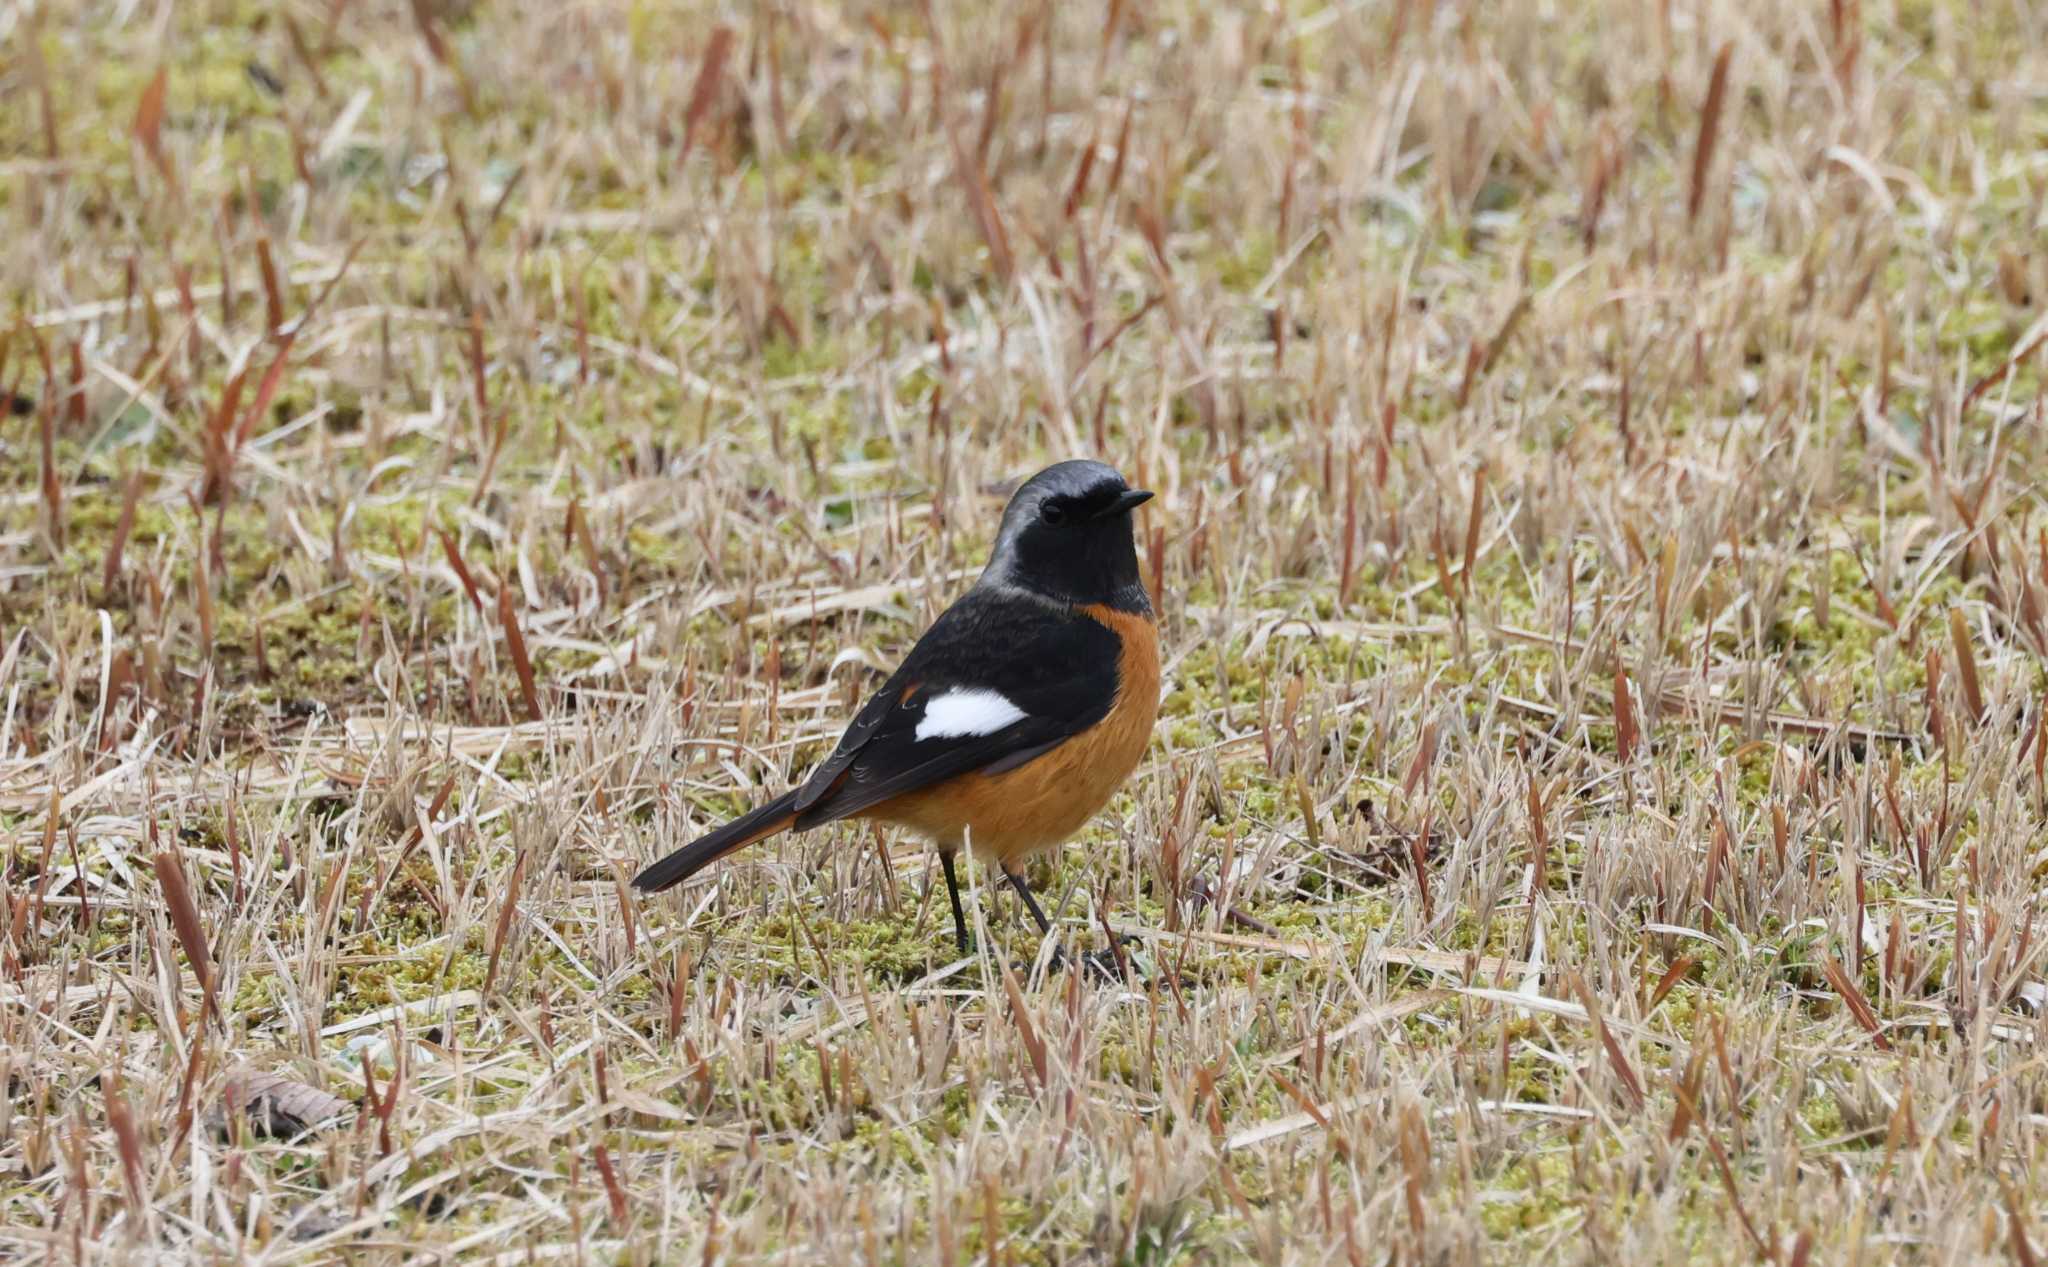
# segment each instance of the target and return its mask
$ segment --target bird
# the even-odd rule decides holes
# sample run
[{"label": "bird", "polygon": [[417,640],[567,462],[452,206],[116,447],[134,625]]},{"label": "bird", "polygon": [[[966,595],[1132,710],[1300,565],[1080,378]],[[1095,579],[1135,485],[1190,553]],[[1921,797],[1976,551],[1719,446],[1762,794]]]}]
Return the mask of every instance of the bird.
[{"label": "bird", "polygon": [[903,827],[936,846],[950,897],[956,942],[964,954],[970,947],[955,861],[963,848],[997,867],[1048,939],[1053,929],[1018,865],[1069,840],[1104,806],[1140,762],[1149,744],[1160,701],[1161,666],[1156,614],[1138,568],[1133,513],[1154,494],[1131,486],[1115,468],[1097,460],[1069,460],[1047,467],[1018,487],[1005,508],[988,563],[972,587],[940,615],[848,725],[833,751],[798,785],[650,864],[632,880],[638,890],[653,894],[680,884],[723,857],[773,835],[855,818]]}]

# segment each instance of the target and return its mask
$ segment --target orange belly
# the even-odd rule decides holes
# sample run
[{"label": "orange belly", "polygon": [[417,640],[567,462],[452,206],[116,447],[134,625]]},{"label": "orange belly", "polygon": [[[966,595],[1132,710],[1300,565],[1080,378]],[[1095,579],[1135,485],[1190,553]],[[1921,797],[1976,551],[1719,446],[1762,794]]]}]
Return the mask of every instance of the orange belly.
[{"label": "orange belly", "polygon": [[1155,627],[1145,616],[1089,606],[1081,610],[1118,632],[1122,641],[1117,697],[1103,720],[1049,752],[1014,769],[996,775],[970,774],[881,803],[863,815],[909,828],[947,849],[970,848],[976,855],[1006,864],[1062,843],[1077,832],[1105,804],[1144,756],[1158,711],[1160,671]]}]

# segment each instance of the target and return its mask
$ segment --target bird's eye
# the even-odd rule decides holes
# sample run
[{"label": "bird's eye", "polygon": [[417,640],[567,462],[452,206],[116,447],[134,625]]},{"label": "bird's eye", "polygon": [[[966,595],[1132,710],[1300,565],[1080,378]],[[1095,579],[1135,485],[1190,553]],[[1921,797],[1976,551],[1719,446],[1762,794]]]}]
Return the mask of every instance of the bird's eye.
[{"label": "bird's eye", "polygon": [[1050,525],[1058,525],[1065,520],[1065,509],[1059,502],[1046,502],[1041,509],[1041,517],[1044,522]]}]

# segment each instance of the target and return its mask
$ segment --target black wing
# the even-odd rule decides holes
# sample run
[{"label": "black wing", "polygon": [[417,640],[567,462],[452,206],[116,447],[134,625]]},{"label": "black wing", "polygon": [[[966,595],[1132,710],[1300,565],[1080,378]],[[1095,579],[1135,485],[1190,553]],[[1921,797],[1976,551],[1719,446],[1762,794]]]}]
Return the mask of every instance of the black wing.
[{"label": "black wing", "polygon": [[[837,747],[797,791],[793,805],[797,830],[853,815],[888,799],[970,771],[1011,769],[1103,720],[1115,699],[1121,646],[1116,632],[1096,620],[1028,598],[975,589],[943,613],[848,728]],[[994,691],[1024,716],[988,734],[917,736],[931,703],[955,691]]]},{"label": "black wing", "polygon": [[[778,831],[807,828],[856,814],[888,799],[970,771],[998,772],[1024,763],[1102,720],[1114,702],[1121,649],[1117,633],[1091,618],[997,591],[973,590],[942,615],[850,725],[833,753],[802,785],[695,840],[641,871],[633,883],[644,891],[659,891],[680,883],[726,854]],[[917,737],[931,704],[953,690],[994,691],[1023,716],[987,733]]]}]

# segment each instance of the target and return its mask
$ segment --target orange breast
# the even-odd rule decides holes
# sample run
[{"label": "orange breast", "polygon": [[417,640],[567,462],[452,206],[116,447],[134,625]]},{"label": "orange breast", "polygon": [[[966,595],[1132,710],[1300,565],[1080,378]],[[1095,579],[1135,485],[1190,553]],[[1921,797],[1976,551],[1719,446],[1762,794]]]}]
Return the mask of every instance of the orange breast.
[{"label": "orange breast", "polygon": [[1157,716],[1161,676],[1156,629],[1150,618],[1094,605],[1079,610],[1118,633],[1122,644],[1117,695],[1108,714],[1094,726],[1018,768],[995,775],[970,774],[890,800],[868,812],[870,816],[905,826],[948,848],[968,844],[976,854],[1006,863],[1061,843],[1078,831],[1110,798],[1143,757]]}]

